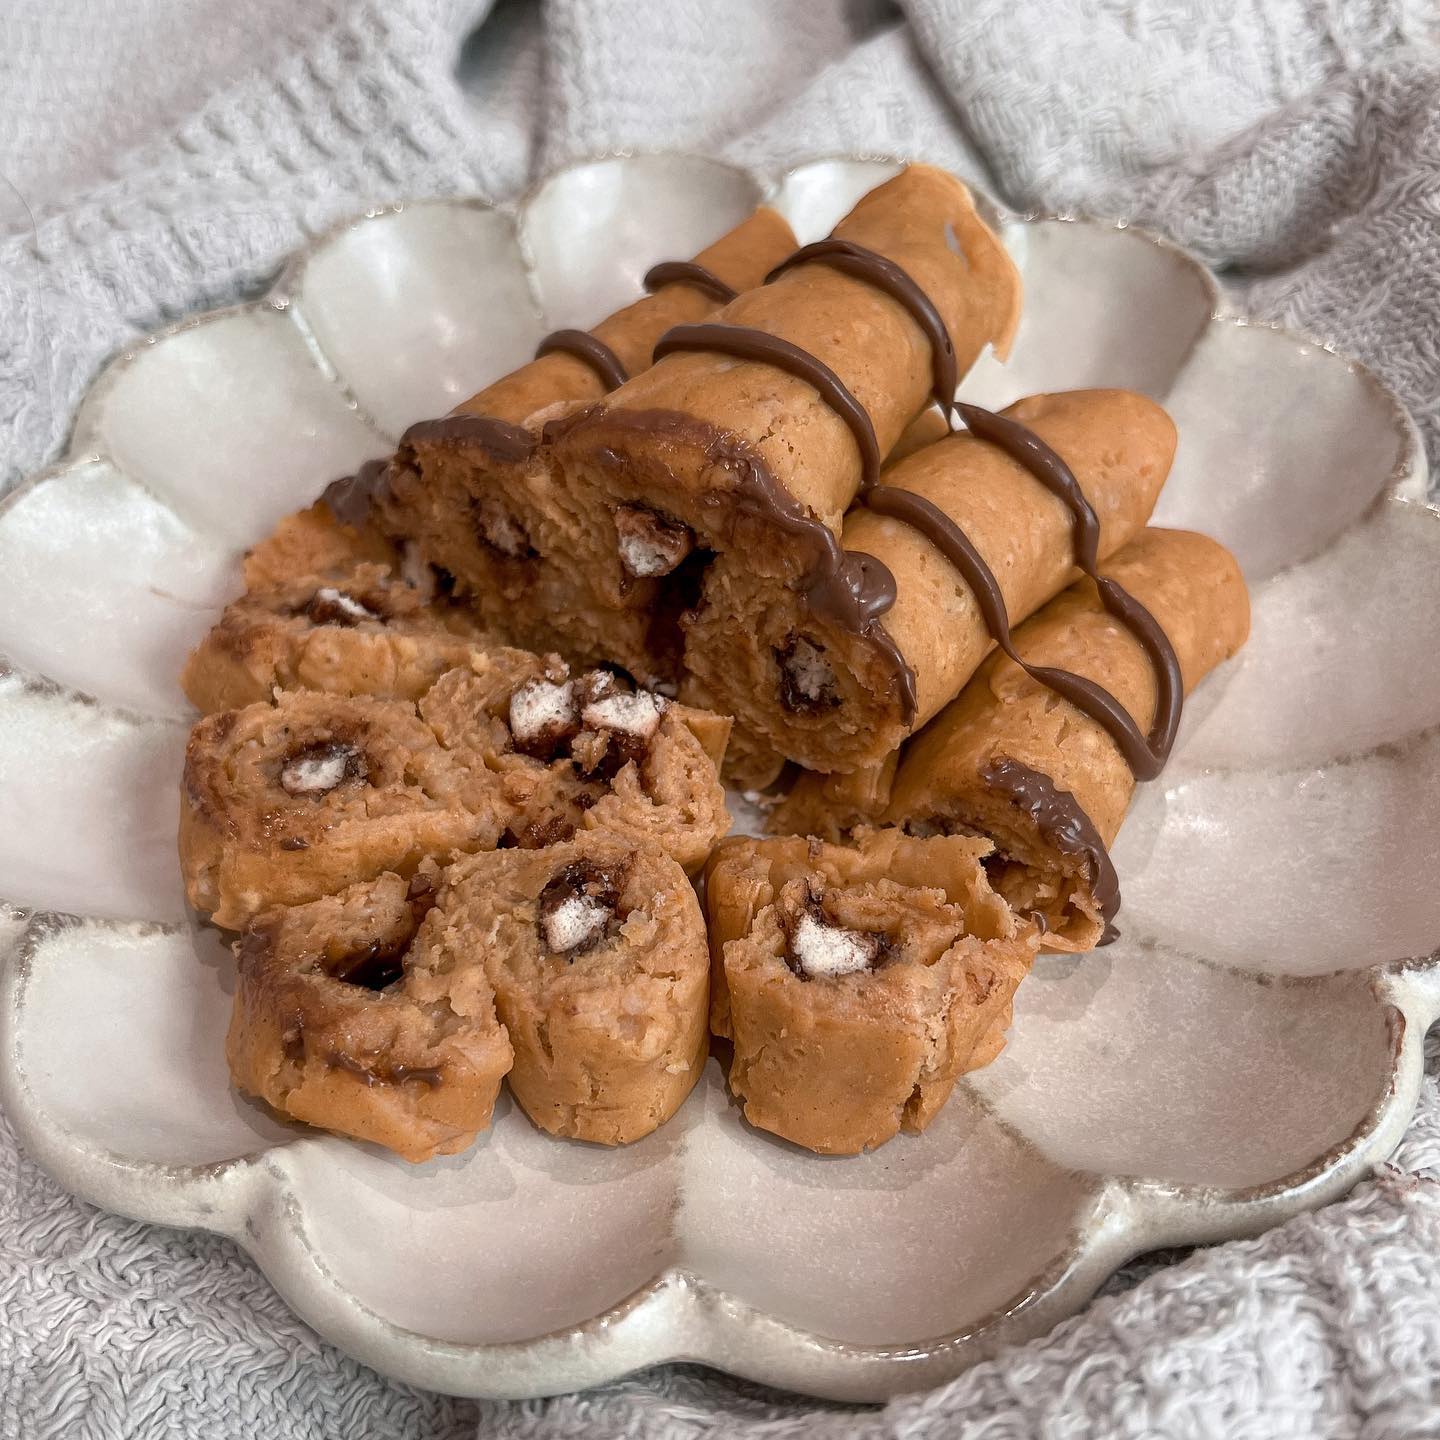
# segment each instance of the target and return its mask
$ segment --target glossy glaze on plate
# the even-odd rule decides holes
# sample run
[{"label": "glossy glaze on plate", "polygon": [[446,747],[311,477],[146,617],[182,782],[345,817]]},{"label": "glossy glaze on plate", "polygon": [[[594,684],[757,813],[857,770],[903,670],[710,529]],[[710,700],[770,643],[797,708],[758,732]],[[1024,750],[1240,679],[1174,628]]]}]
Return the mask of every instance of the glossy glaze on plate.
[{"label": "glossy glaze on plate", "polygon": [[980,363],[961,394],[992,407],[1045,388],[1132,385],[1168,404],[1183,442],[1156,521],[1208,530],[1236,550],[1255,594],[1254,638],[1199,694],[1163,781],[1144,787],[1114,853],[1125,891],[1121,943],[1079,959],[1044,958],[1019,993],[1010,1047],[961,1088],[932,1129],[855,1160],[815,1157],[744,1126],[714,1063],[674,1123],[624,1152],[553,1142],[502,1100],[493,1130],[464,1155],[413,1168],[380,1152],[279,1123],[229,1090],[222,1056],[231,967],[217,932],[187,924],[175,858],[178,770],[189,719],[176,680],[184,656],[238,586],[238,551],[336,477],[525,359],[547,329],[591,322],[634,295],[649,263],[691,253],[768,194],[808,242],[894,167],[888,161],[820,160],[769,181],[695,156],[611,158],[561,171],[511,212],[464,200],[397,207],[344,226],[297,256],[267,300],[177,325],[111,364],[80,409],[70,456],[0,504],[0,686],[0,1096],[33,1154],[77,1194],[127,1215],[233,1235],[320,1333],[385,1371],[441,1390],[517,1397],[575,1388],[677,1357],[824,1396],[871,1399],[935,1383],[1072,1312],[1134,1252],[1248,1233],[1339,1194],[1391,1150],[1415,1106],[1424,1030],[1439,1010],[1440,662],[1431,634],[1440,595],[1440,516],[1426,504],[1422,449],[1403,410],[1369,373],[1304,338],[1226,315],[1212,278],[1186,254],[1133,228],[1010,216],[1004,232],[1025,272],[1027,307],[1010,364]]}]

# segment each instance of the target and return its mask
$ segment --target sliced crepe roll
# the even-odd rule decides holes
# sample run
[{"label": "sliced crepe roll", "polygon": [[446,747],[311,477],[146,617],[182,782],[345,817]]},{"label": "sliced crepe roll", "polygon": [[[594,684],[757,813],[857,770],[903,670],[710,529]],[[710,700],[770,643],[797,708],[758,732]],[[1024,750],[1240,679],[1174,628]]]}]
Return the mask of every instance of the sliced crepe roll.
[{"label": "sliced crepe roll", "polygon": [[489,1124],[501,1082],[512,1062],[512,1048],[497,1018],[494,995],[483,967],[473,964],[465,946],[457,946],[444,913],[434,907],[439,876],[428,866],[407,880],[390,872],[305,905],[268,912],[237,941],[238,981],[226,1052],[235,1085],[293,1119],[383,1146],[413,1162],[462,1150]]},{"label": "sliced crepe roll", "polygon": [[729,822],[717,771],[729,732],[728,720],[627,688],[608,671],[573,676],[559,659],[516,650],[471,648],[467,665],[449,670],[416,702],[304,691],[280,692],[273,701],[208,716],[194,728],[187,750],[180,831],[181,862],[190,902],[224,926],[238,926],[266,907],[303,903],[388,870],[408,876],[427,856],[441,862],[499,845],[536,849],[591,830],[659,846],[687,869],[698,869]]},{"label": "sliced crepe roll", "polygon": [[713,965],[712,1029],[734,1042],[729,1082],[751,1124],[823,1154],[852,1154],[882,1144],[902,1130],[921,1131],[934,1119],[961,1074],[991,1061],[1002,1047],[1013,996],[1035,953],[1035,928],[1021,924],[988,883],[983,863],[989,844],[966,836],[918,840],[894,830],[859,832],[853,846],[833,846],[797,837],[780,840],[731,839],[718,847],[706,874]]},{"label": "sliced crepe roll", "polygon": [[428,603],[422,592],[399,577],[389,565],[365,564],[319,574],[301,571],[296,579],[249,592],[228,606],[221,619],[190,656],[182,676],[182,688],[203,714],[269,700],[276,690],[307,689],[337,694],[418,699],[446,669],[465,663],[472,645],[484,643],[486,636],[468,611],[448,603]]},{"label": "sliced crepe roll", "polygon": [[498,1011],[516,1053],[508,1084],[519,1103],[538,1126],[555,1135],[612,1145],[629,1143],[653,1131],[673,1114],[696,1083],[707,1054],[708,965],[704,920],[694,891],[679,865],[652,847],[591,832],[540,851],[507,850],[474,857],[456,867],[444,906],[459,946],[469,946],[495,989]]}]

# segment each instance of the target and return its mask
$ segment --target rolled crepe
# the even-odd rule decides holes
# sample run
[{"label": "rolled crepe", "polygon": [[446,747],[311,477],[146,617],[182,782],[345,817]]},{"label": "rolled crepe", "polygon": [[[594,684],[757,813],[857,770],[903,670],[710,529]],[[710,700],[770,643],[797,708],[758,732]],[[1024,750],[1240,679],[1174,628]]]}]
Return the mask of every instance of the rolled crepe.
[{"label": "rolled crepe", "polygon": [[[570,353],[548,353],[478,393],[443,419],[418,423],[407,432],[376,498],[380,525],[389,534],[415,542],[426,559],[451,576],[489,624],[512,641],[536,649],[557,649],[581,664],[615,659],[646,682],[676,668],[679,638],[672,634],[668,664],[664,636],[652,638],[647,616],[609,622],[602,634],[593,623],[585,573],[570,566],[572,511],[560,502],[548,465],[534,453],[542,422],[601,398],[617,379]],[[609,350],[625,374],[647,369],[655,342],[672,326],[699,321],[718,308],[720,294],[679,280],[665,285],[597,325],[590,334]],[[730,290],[743,291],[755,285],[794,248],[794,235],[778,213],[763,207],[695,259]]]},{"label": "rolled crepe", "polygon": [[[566,535],[573,567],[588,575],[606,605],[672,615],[693,601],[696,575],[714,552],[734,551],[758,574],[789,577],[814,567],[861,485],[867,463],[855,430],[816,384],[764,359],[738,359],[717,349],[669,354],[584,415],[548,427],[560,491],[579,514]],[[937,356],[911,310],[886,289],[816,258],[788,269],[771,283],[740,296],[713,317],[718,324],[763,332],[805,352],[833,372],[873,428],[876,458],[890,452],[909,423],[924,410],[937,383]],[[980,218],[968,189],[943,171],[917,164],[865,196],[834,230],[834,238],[860,245],[899,266],[930,300],[953,341],[957,372],[963,374],[988,344],[1004,351],[1017,322],[1019,278],[1001,243]]]},{"label": "rolled crepe", "polygon": [[418,699],[445,670],[467,663],[473,646],[485,643],[485,635],[467,609],[447,603],[427,605],[418,589],[396,577],[389,565],[367,563],[326,574],[312,574],[250,591],[227,607],[221,619],[190,656],[180,682],[188,697],[203,714],[269,700],[276,690],[307,689],[337,694]]},{"label": "rolled crepe", "polygon": [[854,849],[804,841],[736,839],[722,843],[709,865],[706,890],[712,954],[712,1029],[734,1041],[729,1081],[750,1123],[822,1154],[851,1154],[882,1144],[902,1130],[922,1131],[942,1108],[960,1074],[993,1060],[1003,1046],[1013,995],[1034,957],[1035,927],[1021,924],[988,884],[982,864],[990,844],[971,837],[910,838],[895,829],[858,833]]},{"label": "rolled crepe", "polygon": [[282,691],[273,701],[212,715],[196,726],[187,749],[180,831],[182,869],[190,902],[221,925],[236,927],[267,907],[304,903],[389,870],[408,877],[427,857],[443,863],[499,844],[534,849],[567,840],[579,829],[657,845],[687,868],[698,869],[729,822],[717,773],[729,722],[620,685],[605,671],[573,677],[560,660],[508,649],[474,650],[466,666],[448,670],[418,702]]},{"label": "rolled crepe", "polygon": [[284,517],[271,533],[246,552],[242,570],[247,591],[258,592],[287,587],[304,577],[346,572],[362,564],[379,564],[397,571],[401,563],[400,548],[386,538],[372,520],[358,518],[355,524],[339,519],[328,504],[320,500],[307,508]]},{"label": "rolled crepe", "polygon": [[903,749],[898,749],[881,761],[849,772],[825,774],[801,770],[781,801],[770,813],[767,827],[774,835],[802,835],[837,843],[845,841],[858,826],[879,824],[890,801]]},{"label": "rolled crepe", "polygon": [[[898,770],[885,819],[917,829],[974,829],[995,839],[1001,858],[992,867],[992,882],[1019,910],[1044,917],[1047,949],[1083,950],[1098,942],[1104,926],[1094,861],[1076,838],[1076,808],[1106,847],[1114,840],[1132,798],[1136,780],[1107,730],[996,654],[957,701],[907,747]],[[1249,632],[1250,601],[1240,569],[1225,547],[1200,534],[1152,528],[1135,539],[1102,569],[1150,611],[1174,644],[1187,695],[1208,673],[1242,646]],[[1029,662],[1073,671],[1103,684],[1144,728],[1152,720],[1156,693],[1154,666],[1134,636],[1103,610],[1093,584],[1087,579],[1070,588],[1017,631],[1017,650]],[[1025,781],[1024,771],[1043,777],[1045,785]],[[1000,761],[1011,761],[1007,774],[992,773]]]},{"label": "rolled crepe", "polygon": [[[999,853],[987,863],[994,886],[1019,911],[1042,917],[1047,950],[1074,951],[1091,948],[1101,937],[1106,919],[1097,890],[1096,847],[1113,843],[1134,792],[1136,780],[1108,731],[995,652],[957,699],[903,749],[891,783],[880,771],[870,772],[871,787],[842,788],[839,777],[804,776],[774,816],[775,825],[821,836],[841,836],[858,824],[885,822],[921,833],[978,832],[994,839]],[[1244,644],[1249,628],[1249,598],[1235,559],[1216,541],[1190,532],[1148,528],[1102,569],[1150,611],[1173,643],[1187,692]],[[1103,610],[1093,583],[1083,579],[1014,631],[1016,649],[1028,662],[1072,671],[1104,685],[1144,728],[1152,720],[1156,693],[1154,668],[1135,637]]]},{"label": "rolled crepe", "polygon": [[[742,732],[811,770],[843,772],[878,763],[958,694],[994,643],[977,597],[948,558],[913,524],[857,506],[845,520],[844,547],[881,560],[895,577],[897,597],[876,625],[860,626],[813,606],[801,585],[775,583],[734,556],[717,560],[707,575],[703,605],[687,622],[686,661],[699,683]],[[884,487],[927,501],[964,532],[998,581],[1013,625],[1075,578],[1074,518],[1066,504],[999,446],[963,432],[926,447],[886,470]],[[1026,426],[1065,459],[1100,520],[1098,554],[1106,557],[1144,528],[1168,473],[1176,445],[1175,425],[1156,403],[1127,391],[1095,390],[1030,397],[1003,412]],[[913,673],[912,710],[900,672],[901,661]]]},{"label": "rolled crepe", "polygon": [[299,907],[271,911],[254,922],[237,942],[238,980],[226,1051],[235,1085],[296,1120],[384,1146],[414,1163],[463,1149],[490,1123],[495,1099],[512,1059],[511,1046],[497,1018],[493,990],[482,966],[475,964],[444,909],[435,908],[438,878],[432,866],[409,878],[386,874]]},{"label": "rolled crepe", "polygon": [[707,1054],[708,968],[704,922],[693,887],[678,864],[653,848],[587,832],[568,843],[533,852],[507,850],[474,857],[456,867],[447,914],[460,946],[467,946],[495,989],[498,1012],[514,1046],[515,1062],[508,1078],[513,1095],[535,1123],[552,1134],[610,1145],[629,1143],[654,1130],[672,1115],[696,1083]]},{"label": "rolled crepe", "polygon": [[444,749],[410,703],[292,691],[266,702],[209,716],[194,728],[187,748],[178,843],[188,899],[218,925],[237,928],[265,909],[306,903],[391,870],[408,878],[426,858],[448,859],[498,842],[510,816],[493,782]]}]

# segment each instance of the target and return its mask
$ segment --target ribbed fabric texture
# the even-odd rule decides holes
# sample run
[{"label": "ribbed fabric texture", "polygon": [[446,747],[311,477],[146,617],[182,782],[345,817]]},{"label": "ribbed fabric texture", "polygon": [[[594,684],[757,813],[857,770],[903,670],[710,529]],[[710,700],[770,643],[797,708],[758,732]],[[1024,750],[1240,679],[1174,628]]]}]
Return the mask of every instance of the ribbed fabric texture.
[{"label": "ribbed fabric texture", "polygon": [[[687,146],[766,166],[834,152],[898,153],[952,165],[1018,205],[1132,216],[1201,251],[1250,313],[1301,327],[1374,365],[1416,411],[1433,458],[1440,451],[1440,25],[1429,0],[908,0],[898,9],[877,0],[506,0],[493,10],[472,0],[126,0],[9,0],[0,18],[0,486],[56,456],[82,392],[108,354],[160,323],[256,291],[300,240],[369,205],[454,191],[508,197],[558,162],[609,148]],[[785,1437],[1225,1437],[1408,1437],[1440,1434],[1440,1105],[1432,1053],[1419,1113],[1393,1165],[1343,1201],[1252,1241],[1134,1267],[1081,1315],[932,1394],[860,1411],[787,1398],[681,1366],[580,1396],[516,1406],[455,1401],[398,1387],[337,1354],[291,1316],[230,1243],[118,1221],[68,1198],[21,1155],[0,1118],[0,1437],[463,1437]]]}]

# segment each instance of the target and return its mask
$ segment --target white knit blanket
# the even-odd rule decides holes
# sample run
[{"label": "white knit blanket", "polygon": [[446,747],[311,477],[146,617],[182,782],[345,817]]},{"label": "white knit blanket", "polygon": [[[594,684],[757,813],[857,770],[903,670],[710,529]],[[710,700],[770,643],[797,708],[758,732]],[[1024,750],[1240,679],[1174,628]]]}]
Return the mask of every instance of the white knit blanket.
[{"label": "white knit blanket", "polygon": [[[0,486],[56,454],[79,395],[107,354],[168,319],[254,291],[298,241],[350,212],[397,198],[466,190],[504,197],[565,159],[619,146],[692,147],[765,164],[848,150],[914,155],[970,173],[1013,204],[1137,217],[1208,257],[1252,313],[1307,329],[1373,365],[1406,399],[1440,461],[1440,26],[1433,0],[908,0],[642,0],[502,0],[492,15],[474,0],[5,0],[0,5]],[[1440,1110],[1434,1054],[1417,1118],[1393,1164],[1343,1201],[1251,1241],[1135,1267],[1081,1315],[930,1394],[859,1412],[776,1395],[689,1367],[673,1367],[579,1396],[520,1405],[461,1402],[395,1386],[327,1346],[287,1313],[249,1261],[227,1241],[129,1224],[69,1199],[20,1153],[0,1116],[0,1437],[464,1437],[777,1437],[1341,1437],[1440,1436]]]}]

